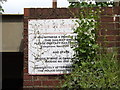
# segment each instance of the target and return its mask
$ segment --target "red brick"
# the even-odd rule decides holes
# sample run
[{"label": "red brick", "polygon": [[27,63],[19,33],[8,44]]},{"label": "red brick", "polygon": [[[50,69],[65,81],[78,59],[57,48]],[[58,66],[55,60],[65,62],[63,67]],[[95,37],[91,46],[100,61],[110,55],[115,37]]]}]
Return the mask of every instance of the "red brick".
[{"label": "red brick", "polygon": [[106,35],[106,30],[104,29],[99,30],[100,34],[98,35]]},{"label": "red brick", "polygon": [[119,10],[120,11],[118,7],[114,7],[113,10],[113,14],[119,14]]},{"label": "red brick", "polygon": [[24,16],[29,16],[29,10],[30,9],[26,8],[24,10]]},{"label": "red brick", "polygon": [[24,30],[24,35],[28,35],[28,30]]},{"label": "red brick", "polygon": [[106,47],[115,47],[116,45],[115,46],[116,42],[108,42],[106,45]]},{"label": "red brick", "polygon": [[32,76],[28,75],[24,75],[24,80],[32,80]]},{"label": "red brick", "polygon": [[119,41],[120,41],[120,36],[116,36],[116,40]]},{"label": "red brick", "polygon": [[[27,40],[28,42],[28,37],[26,35],[24,38],[25,43]],[[27,31],[26,32],[27,34]]]},{"label": "red brick", "polygon": [[120,24],[119,22],[118,27],[120,30]]},{"label": "red brick", "polygon": [[28,48],[28,40],[25,41],[24,39],[24,50],[25,52],[23,53],[29,53],[27,52]]},{"label": "red brick", "polygon": [[97,39],[97,41],[104,41],[105,39],[105,37],[103,36],[99,36]]},{"label": "red brick", "polygon": [[24,29],[28,29],[28,24],[24,24]]},{"label": "red brick", "polygon": [[117,42],[116,43],[116,47],[120,47],[120,41],[119,41]]},{"label": "red brick", "polygon": [[29,11],[29,18],[36,18],[36,12],[37,14],[36,9],[37,8],[30,8]]},{"label": "red brick", "polygon": [[120,55],[120,48],[118,48],[118,52]]},{"label": "red brick", "polygon": [[28,18],[24,18],[23,22],[24,20],[24,24],[28,24]]},{"label": "red brick", "polygon": [[101,22],[113,22],[114,20],[114,18],[112,17],[107,17],[103,16],[105,17],[102,16],[101,18]]},{"label": "red brick", "polygon": [[102,29],[101,31],[100,29],[101,35],[120,35],[120,30],[106,30]]},{"label": "red brick", "polygon": [[98,42],[99,44],[100,45],[104,47],[115,47],[116,46],[116,42],[112,42],[114,41],[110,42]]},{"label": "red brick", "polygon": [[[26,47],[24,48],[24,61],[27,61],[28,62],[28,52],[27,51],[28,51],[28,48]],[[25,67],[26,65],[24,65]],[[26,64],[24,63],[24,64]]]},{"label": "red brick", "polygon": [[106,15],[112,15],[113,13],[113,8],[112,7],[108,7],[104,10],[106,11]]},{"label": "red brick", "polygon": [[[24,61],[24,66],[27,69],[28,68],[28,61]],[[27,54],[26,54],[27,55]],[[27,57],[27,56],[26,56]]]},{"label": "red brick", "polygon": [[34,86],[33,81],[24,81],[23,85],[26,86],[33,86],[33,84]]},{"label": "red brick", "polygon": [[119,17],[115,17],[115,22],[119,22],[120,21]]},{"label": "red brick", "polygon": [[57,76],[49,76],[48,79],[57,79],[59,77]]},{"label": "red brick", "polygon": [[[68,7],[68,12],[72,15],[70,16],[74,17],[73,13],[70,13],[72,12],[74,12],[74,14],[78,15],[80,13],[80,9],[75,8],[71,8],[71,11],[70,11]],[[65,13],[64,10],[64,9],[61,11]],[[63,15],[64,15],[64,14],[63,13]]]},{"label": "red brick", "polygon": [[34,86],[41,86],[42,84],[42,82],[40,81],[34,81],[33,84],[34,82]]},{"label": "red brick", "polygon": [[33,76],[33,78],[35,81],[39,79],[36,78],[39,76]]},{"label": "red brick", "polygon": [[60,89],[62,88],[53,86],[47,87],[41,86],[37,87],[39,86],[35,87],[32,89],[29,90],[62,90]]},{"label": "red brick", "polygon": [[[106,35],[120,35],[120,30],[107,30],[106,33]],[[104,33],[104,35],[105,35],[105,34]]]},{"label": "red brick", "polygon": [[109,41],[115,41],[116,40],[116,36],[106,36],[106,40]]},{"label": "red brick", "polygon": [[64,80],[65,77],[63,76],[59,76],[58,79],[63,80]]},{"label": "red brick", "polygon": [[23,89],[19,89],[22,90],[33,90],[35,89],[31,86],[30,88],[30,86],[28,87],[29,86],[24,86]]},{"label": "red brick", "polygon": [[24,73],[28,73],[28,68],[25,68],[24,71]]},{"label": "red brick", "polygon": [[111,23],[101,23],[100,25],[101,29],[107,30],[106,29],[108,30],[115,29],[115,25],[117,24]]},{"label": "red brick", "polygon": [[44,81],[48,80],[48,76],[34,76],[34,78],[33,76],[34,80]]},{"label": "red brick", "polygon": [[112,17],[108,16],[110,17],[106,16],[102,16],[101,18],[101,22],[119,22],[119,17]]},{"label": "red brick", "polygon": [[60,81],[43,81],[42,84],[44,86],[56,86],[60,85]]}]

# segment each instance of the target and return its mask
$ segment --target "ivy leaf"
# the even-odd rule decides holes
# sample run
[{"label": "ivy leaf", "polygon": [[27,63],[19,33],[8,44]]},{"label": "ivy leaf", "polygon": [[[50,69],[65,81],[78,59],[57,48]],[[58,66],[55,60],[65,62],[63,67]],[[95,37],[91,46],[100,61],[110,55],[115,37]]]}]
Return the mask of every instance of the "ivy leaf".
[{"label": "ivy leaf", "polygon": [[95,44],[91,47],[95,49],[96,49],[100,47],[96,44]]},{"label": "ivy leaf", "polygon": [[80,52],[85,53],[86,51],[87,50],[80,49]]}]

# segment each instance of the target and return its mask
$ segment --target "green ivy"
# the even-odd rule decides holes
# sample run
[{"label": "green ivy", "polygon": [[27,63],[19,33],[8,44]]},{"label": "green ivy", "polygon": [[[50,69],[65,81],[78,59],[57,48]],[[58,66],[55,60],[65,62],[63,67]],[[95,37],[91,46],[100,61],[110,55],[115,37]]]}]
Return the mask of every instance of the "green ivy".
[{"label": "green ivy", "polygon": [[75,34],[76,32],[77,36],[75,39],[75,42],[78,42],[74,44],[77,44],[75,45],[74,45],[73,49],[75,53],[74,55],[73,62],[74,64],[78,64],[78,62],[80,66],[81,65],[81,61],[86,61],[84,62],[93,61],[95,56],[96,56],[97,52],[96,52],[99,47],[97,43],[96,42],[97,36],[96,34],[99,24],[96,20],[98,20],[99,17],[97,16],[96,18],[96,15],[98,15],[98,11],[93,10],[92,8],[86,9],[84,9],[84,8],[80,10],[80,13],[78,18],[80,19],[76,20],[76,22],[78,25],[78,26],[74,31]]},{"label": "green ivy", "polygon": [[115,6],[115,3],[113,1],[107,0],[107,2],[101,2],[98,0],[94,0],[95,2],[96,3],[85,1],[87,2],[83,1],[85,2],[80,1],[76,0],[78,1],[68,0],[69,4],[70,2],[69,8],[73,8],[86,7],[102,7]]},{"label": "green ivy", "polygon": [[0,0],[0,13],[1,15],[4,11],[4,9],[3,9],[1,4],[4,4],[2,3],[8,1],[6,0]]},{"label": "green ivy", "polygon": [[[120,81],[119,76],[120,72],[117,58],[116,57],[116,52],[106,53],[104,53],[100,46],[97,43],[97,33],[99,29],[99,18],[101,11],[100,7],[95,9],[96,8],[92,8],[97,5],[95,5],[86,3],[87,2],[82,2],[84,3],[71,3],[70,7],[81,7],[79,15],[77,16],[78,20],[74,21],[76,22],[78,27],[75,30],[74,28],[74,33],[78,34],[77,35],[75,38],[71,38],[75,40],[75,43],[71,43],[73,44],[74,55],[72,60],[73,62],[73,69],[70,75],[65,75],[65,81],[63,85],[62,86],[63,89],[70,90],[76,90],[88,88],[103,89],[107,90],[113,88],[117,89],[119,90],[120,86]],[[108,5],[104,3],[107,7]]]},{"label": "green ivy", "polygon": [[119,74],[120,74],[118,62],[115,56],[117,55],[114,53],[108,53],[106,54],[102,54],[95,59],[94,62],[81,62],[81,65],[77,66],[74,70],[70,75],[66,75],[65,78],[65,82],[62,87],[69,90],[69,89],[71,90],[75,89],[74,90],[80,89],[91,88],[104,89],[106,90],[115,88],[113,89],[118,90],[119,90],[120,86],[120,81]]}]

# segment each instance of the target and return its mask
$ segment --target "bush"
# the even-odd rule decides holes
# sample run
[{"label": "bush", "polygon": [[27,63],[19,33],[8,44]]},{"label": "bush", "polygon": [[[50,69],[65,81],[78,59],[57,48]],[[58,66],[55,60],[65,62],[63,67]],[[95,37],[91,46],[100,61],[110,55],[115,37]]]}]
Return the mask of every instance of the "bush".
[{"label": "bush", "polygon": [[[112,89],[114,88],[119,90],[120,86],[120,82],[119,75],[120,74],[118,62],[117,57],[116,59],[117,53],[115,52],[104,52],[104,50],[100,50],[99,52],[100,46],[96,43],[97,37],[97,31],[100,29],[99,26],[100,23],[98,22],[99,20],[100,12],[100,8],[94,10],[94,8],[81,8],[79,15],[75,17],[78,17],[78,21],[77,19],[76,22],[78,27],[73,31],[78,35],[74,38],[73,38],[75,41],[76,42],[71,44],[73,44],[74,55],[72,60],[73,62],[73,69],[70,75],[65,75],[65,81],[63,85],[62,86],[63,89],[74,90],[80,89],[89,88],[107,89]],[[86,7],[92,7],[91,5],[89,6],[89,5]]]},{"label": "bush", "polygon": [[[76,42],[71,44],[73,44],[74,55],[72,60],[73,62],[73,69],[70,75],[65,75],[65,81],[63,85],[62,86],[63,89],[74,90],[79,90],[87,88],[104,89],[117,89],[119,90],[120,86],[120,80],[119,75],[120,73],[119,68],[119,64],[117,58],[117,53],[115,52],[109,52],[105,51],[104,53],[104,49],[100,49],[100,46],[96,43],[97,37],[97,32],[100,28],[99,27],[99,19],[101,11],[100,8],[101,6],[95,10],[92,8],[98,4],[95,5],[87,3],[71,3],[70,7],[81,7],[79,15],[75,16],[79,19],[76,21],[78,27],[74,29],[74,33],[75,33],[78,35],[74,38],[73,38],[75,41]],[[105,4],[105,6],[107,6],[109,5],[105,3],[101,3],[102,5]],[[85,7],[90,7],[88,8]]]},{"label": "bush", "polygon": [[65,81],[62,87],[68,89],[72,89],[89,88],[107,88],[105,89],[114,88],[119,89],[120,87],[120,83],[119,74],[120,74],[118,62],[116,57],[116,53],[105,53],[107,54],[102,54],[97,56],[97,58],[93,61],[95,62],[82,62],[82,65],[80,66],[76,66],[73,70],[73,71],[70,75],[66,75],[65,77]]}]

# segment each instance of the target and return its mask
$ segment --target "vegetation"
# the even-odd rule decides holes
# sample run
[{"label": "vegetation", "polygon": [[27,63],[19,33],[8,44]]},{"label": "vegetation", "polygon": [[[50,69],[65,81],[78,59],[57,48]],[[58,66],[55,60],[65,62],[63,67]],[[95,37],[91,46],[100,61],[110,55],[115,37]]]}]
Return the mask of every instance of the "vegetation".
[{"label": "vegetation", "polygon": [[94,59],[94,62],[88,62],[90,61],[86,62],[81,62],[81,65],[76,65],[76,67],[74,67],[73,72],[69,75],[65,75],[65,81],[62,87],[69,90],[70,89],[76,89],[74,90],[79,89],[91,88],[104,89],[114,89],[112,88],[119,90],[120,86],[120,81],[119,74],[120,74],[118,62],[116,57],[116,53],[114,52],[115,53],[110,53],[102,54],[96,57],[96,59]]},{"label": "vegetation", "polygon": [[0,0],[0,13],[4,12],[4,9],[3,9],[1,4],[4,4],[2,3],[8,0]]},{"label": "vegetation", "polygon": [[[83,3],[79,3],[81,2],[72,4],[71,2],[70,7],[81,7],[81,10],[79,16],[76,17],[78,17],[78,21],[77,19],[76,22],[78,25],[78,26],[74,31],[74,33],[77,33],[77,37],[73,40],[78,43],[72,43],[74,44],[73,46],[75,47],[72,47],[75,53],[74,55],[73,62],[73,70],[70,75],[65,75],[65,81],[63,85],[62,84],[62,88],[70,90],[74,90],[88,88],[95,88],[102,89],[104,88],[109,89],[113,88],[118,89],[120,88],[120,81],[119,74],[120,74],[118,62],[117,57],[116,59],[117,53],[115,52],[107,52],[107,50],[102,49],[96,42],[97,37],[97,33],[99,25],[98,19],[99,20],[100,9],[94,10],[94,8],[85,8],[88,7],[96,7],[94,6],[102,7],[96,4],[94,5],[90,3],[82,2]],[[108,4],[102,3],[100,4],[105,4],[105,6],[108,6]]]},{"label": "vegetation", "polygon": [[[100,0],[95,0],[91,0],[94,2],[90,2],[90,0],[68,0],[69,4],[70,3],[69,7],[71,8],[76,7],[74,8],[79,7],[77,8],[82,7],[92,7],[90,6],[95,7],[102,7],[115,6],[117,3],[119,6],[119,2],[112,2],[115,0],[101,0],[102,1],[107,1],[105,2],[100,2]],[[84,2],[83,3],[83,1],[84,1]],[[86,1],[86,2],[85,3],[85,1]]]}]

